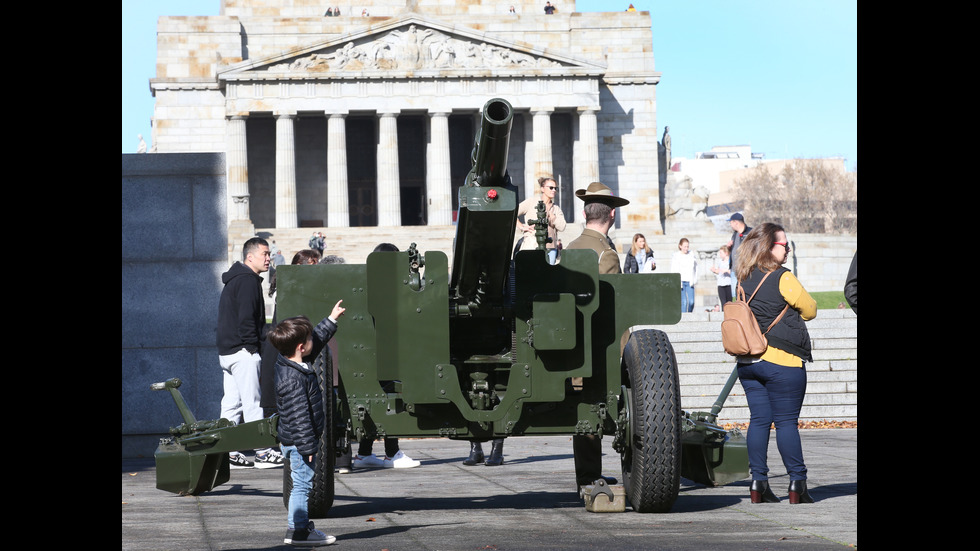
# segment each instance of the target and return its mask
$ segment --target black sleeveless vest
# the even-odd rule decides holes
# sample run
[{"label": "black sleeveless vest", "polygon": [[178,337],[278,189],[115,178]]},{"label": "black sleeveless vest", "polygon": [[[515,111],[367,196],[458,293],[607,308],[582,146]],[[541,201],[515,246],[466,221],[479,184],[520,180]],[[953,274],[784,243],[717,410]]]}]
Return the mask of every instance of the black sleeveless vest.
[{"label": "black sleeveless vest", "polygon": [[[808,362],[812,362],[811,343],[807,328],[798,311],[790,306],[783,317],[766,335],[769,345],[797,356]],[[774,271],[765,281],[750,303],[751,308],[763,332],[779,314],[787,303],[780,293],[778,282],[781,275],[789,270],[784,266]],[[745,293],[745,299],[749,298],[758,286],[765,273],[756,268],[741,285]]]}]

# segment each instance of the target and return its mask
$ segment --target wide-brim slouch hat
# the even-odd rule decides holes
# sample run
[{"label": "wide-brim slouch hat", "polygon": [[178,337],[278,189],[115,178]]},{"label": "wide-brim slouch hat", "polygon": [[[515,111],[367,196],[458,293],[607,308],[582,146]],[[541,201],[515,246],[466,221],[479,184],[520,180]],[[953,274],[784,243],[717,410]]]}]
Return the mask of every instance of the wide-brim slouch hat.
[{"label": "wide-brim slouch hat", "polygon": [[608,205],[614,208],[624,206],[629,204],[629,200],[613,195],[612,190],[600,182],[593,182],[585,189],[580,189],[575,191],[575,196],[586,202],[600,202]]}]

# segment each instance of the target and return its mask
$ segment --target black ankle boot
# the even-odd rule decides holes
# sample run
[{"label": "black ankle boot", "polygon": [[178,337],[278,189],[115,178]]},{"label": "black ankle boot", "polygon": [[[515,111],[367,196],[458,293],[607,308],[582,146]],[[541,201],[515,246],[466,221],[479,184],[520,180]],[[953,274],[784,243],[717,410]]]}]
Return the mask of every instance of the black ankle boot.
[{"label": "black ankle boot", "polygon": [[502,438],[492,440],[492,448],[489,457],[487,457],[485,464],[487,466],[497,466],[502,464],[503,462],[502,452],[504,439]]},{"label": "black ankle boot", "polygon": [[752,503],[778,503],[779,499],[773,492],[770,487],[768,481],[757,480],[753,480],[750,487],[750,495]]},{"label": "black ankle boot", "polygon": [[814,501],[808,492],[806,480],[791,480],[789,487],[789,499],[791,504],[808,503],[813,503]]},{"label": "black ankle boot", "polygon": [[481,442],[471,442],[471,449],[469,457],[462,463],[467,466],[472,466],[484,462],[485,458],[484,451],[483,453]]}]

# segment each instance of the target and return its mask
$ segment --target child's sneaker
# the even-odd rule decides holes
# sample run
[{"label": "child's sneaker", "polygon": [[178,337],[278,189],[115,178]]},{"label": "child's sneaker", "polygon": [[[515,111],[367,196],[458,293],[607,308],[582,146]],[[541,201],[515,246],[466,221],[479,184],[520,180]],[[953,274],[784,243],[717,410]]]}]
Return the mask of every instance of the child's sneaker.
[{"label": "child's sneaker", "polygon": [[239,452],[229,452],[229,460],[230,468],[234,469],[253,468],[254,464],[252,461],[248,460],[246,456]]},{"label": "child's sneaker", "polygon": [[385,458],[384,463],[384,468],[394,468],[398,469],[407,468],[412,468],[420,466],[420,461],[414,460],[399,450],[392,458]]},{"label": "child's sneaker", "polygon": [[367,456],[353,455],[351,464],[355,468],[381,468],[385,467],[385,462],[386,461],[374,454]]},{"label": "child's sneaker", "polygon": [[283,467],[284,458],[280,452],[272,448],[267,449],[256,452],[254,464],[256,468],[264,469],[268,468]]},{"label": "child's sneaker", "polygon": [[326,534],[318,530],[316,530],[311,520],[305,529],[287,529],[286,535],[284,539],[284,543],[296,546],[305,546],[310,547],[328,545],[332,544],[337,540],[334,536]]}]

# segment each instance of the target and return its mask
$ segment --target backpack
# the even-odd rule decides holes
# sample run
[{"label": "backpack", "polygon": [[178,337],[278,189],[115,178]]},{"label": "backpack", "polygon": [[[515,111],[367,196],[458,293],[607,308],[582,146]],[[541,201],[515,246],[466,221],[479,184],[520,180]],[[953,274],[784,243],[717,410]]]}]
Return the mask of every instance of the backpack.
[{"label": "backpack", "polygon": [[[737,295],[735,300],[727,303],[723,306],[724,318],[721,326],[722,342],[725,351],[729,354],[735,356],[756,356],[762,354],[768,348],[768,342],[761,330],[755,315],[749,307],[749,303],[771,272],[768,272],[763,278],[751,296],[746,300],[744,291],[740,283],[737,286]],[[788,309],[788,303],[779,315],[767,328],[766,333],[781,319]]]}]

